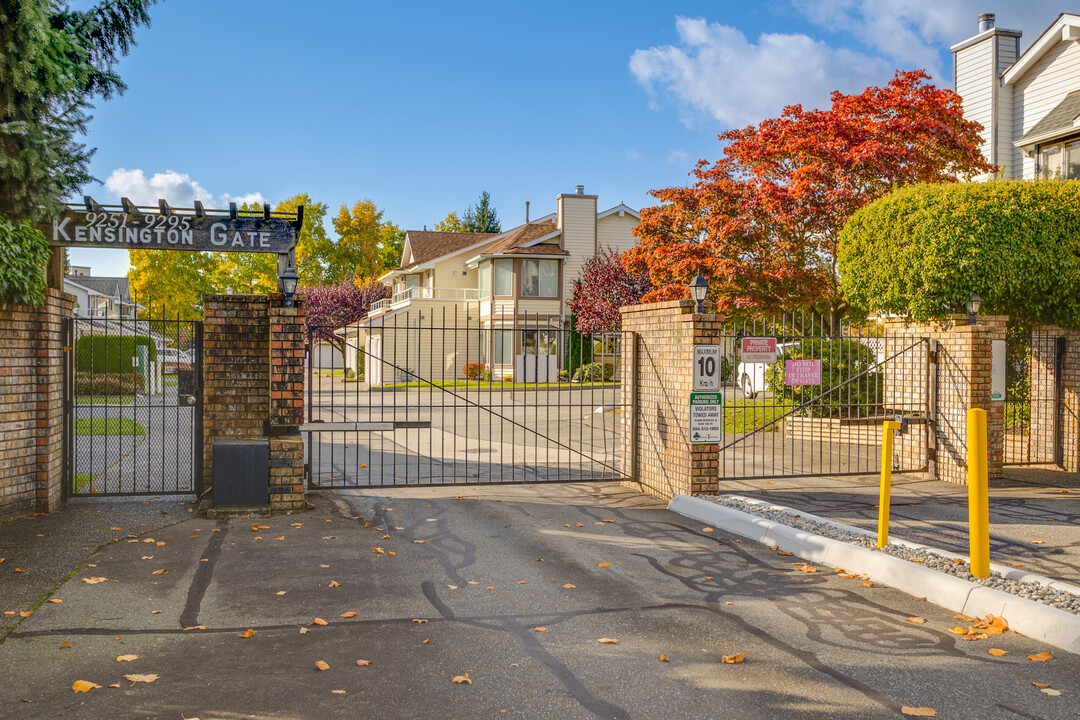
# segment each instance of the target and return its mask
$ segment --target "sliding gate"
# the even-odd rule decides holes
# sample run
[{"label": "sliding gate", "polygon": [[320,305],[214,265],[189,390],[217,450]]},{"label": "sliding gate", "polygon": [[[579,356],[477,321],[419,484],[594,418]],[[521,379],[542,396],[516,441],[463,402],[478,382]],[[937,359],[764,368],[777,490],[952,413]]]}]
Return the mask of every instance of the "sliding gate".
[{"label": "sliding gate", "polygon": [[620,459],[621,388],[616,380],[620,357],[617,335],[585,336],[570,331],[559,317],[528,313],[481,314],[480,302],[426,303],[414,298],[399,309],[388,301],[363,323],[343,328],[311,327],[308,348],[306,460],[311,488],[384,486],[564,482],[622,479]]},{"label": "sliding gate", "polygon": [[[895,437],[891,465],[896,472],[925,470],[934,451],[929,426],[933,400],[931,385],[934,374],[929,340],[905,334],[890,334],[883,325],[833,322],[818,315],[800,314],[729,325],[724,329],[723,394],[724,435],[720,444],[719,473],[720,479],[869,474],[881,471],[882,421],[901,420],[903,429]],[[777,353],[775,362],[761,362],[761,347],[769,347],[774,340]],[[759,352],[743,359],[743,350]]]}]

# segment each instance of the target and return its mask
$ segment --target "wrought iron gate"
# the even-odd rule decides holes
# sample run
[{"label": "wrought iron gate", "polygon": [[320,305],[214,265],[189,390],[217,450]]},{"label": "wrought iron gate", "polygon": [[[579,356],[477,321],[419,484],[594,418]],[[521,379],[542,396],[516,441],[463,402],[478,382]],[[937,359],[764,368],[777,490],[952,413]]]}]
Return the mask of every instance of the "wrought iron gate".
[{"label": "wrought iron gate", "polygon": [[570,331],[559,316],[534,313],[494,312],[477,302],[421,302],[421,298],[408,298],[401,309],[390,303],[359,324],[343,328],[311,327],[308,357],[306,459],[311,488],[380,486],[562,482],[621,479],[619,433],[622,396],[617,376],[619,357],[618,336],[589,337]]},{"label": "wrought iron gate", "polygon": [[194,320],[99,316],[88,313],[68,320],[65,326],[64,445],[66,477],[65,488],[67,496],[194,494],[202,492],[201,340],[203,323]]},{"label": "wrought iron gate", "polygon": [[1066,338],[1058,331],[1016,323],[1008,326],[1006,338],[1006,391],[1004,413],[1004,464],[1011,465],[1063,464],[1062,416],[1063,412],[1062,401],[1063,366],[1066,350]]},{"label": "wrought iron gate", "polygon": [[[867,474],[881,471],[882,420],[901,420],[903,429],[894,441],[893,470],[899,472],[925,471],[933,449],[928,419],[931,404],[929,342],[924,338],[901,334],[890,335],[884,326],[871,323],[832,322],[818,315],[798,314],[726,326],[723,341],[723,441],[720,445],[719,472],[720,479]],[[776,341],[777,359],[772,363],[743,361],[743,338],[768,338]]]}]

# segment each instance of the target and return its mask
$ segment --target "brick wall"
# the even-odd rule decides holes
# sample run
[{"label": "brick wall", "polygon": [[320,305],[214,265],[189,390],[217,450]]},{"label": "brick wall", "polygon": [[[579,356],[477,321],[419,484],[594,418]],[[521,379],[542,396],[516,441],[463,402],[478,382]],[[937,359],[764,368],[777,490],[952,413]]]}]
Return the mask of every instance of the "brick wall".
[{"label": "brick wall", "polygon": [[63,496],[63,319],[73,315],[74,297],[50,288],[45,290],[46,303],[39,308],[22,305],[0,303],[0,521],[58,508]]},{"label": "brick wall", "polygon": [[304,421],[304,384],[303,361],[305,338],[302,297],[297,296],[297,308],[280,308],[282,295],[204,295],[203,374],[204,481],[209,486],[213,480],[213,440],[219,437],[270,440],[270,506],[275,511],[302,510],[304,505],[303,446],[297,427]]},{"label": "brick wall", "polygon": [[[936,404],[929,419],[929,442],[924,432],[895,436],[895,442],[905,455],[925,459],[930,476],[943,481],[967,484],[966,411],[971,408],[982,408],[987,411],[988,473],[990,477],[1001,477],[1003,467],[1004,401],[991,401],[992,340],[1005,340],[1006,316],[980,316],[975,327],[969,324],[967,314],[949,315],[940,322],[923,325],[896,320],[886,322],[890,346],[898,349],[913,338],[924,338],[937,341]],[[915,368],[915,363],[887,364],[885,370],[886,404],[920,405],[926,401],[920,393],[926,392],[927,384],[898,374],[897,368]]]},{"label": "brick wall", "polygon": [[[722,315],[693,315],[694,302],[687,300],[622,307],[623,359],[621,371],[623,394],[622,432],[624,472],[631,479],[628,484],[641,491],[667,499],[679,494],[716,494],[718,485],[718,444],[692,444],[689,440],[689,396],[692,385],[693,344],[721,344]],[[633,356],[633,333],[637,333],[636,366],[630,360]]]}]

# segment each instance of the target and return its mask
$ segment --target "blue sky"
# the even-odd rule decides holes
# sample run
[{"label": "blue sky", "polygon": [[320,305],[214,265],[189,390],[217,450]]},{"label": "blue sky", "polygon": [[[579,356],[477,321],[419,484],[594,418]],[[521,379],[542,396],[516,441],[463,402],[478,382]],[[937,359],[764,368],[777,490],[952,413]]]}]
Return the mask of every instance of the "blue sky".
[{"label": "blue sky", "polygon": [[[403,3],[168,0],[151,8],[152,27],[138,31],[138,45],[117,67],[129,88],[123,96],[97,104],[87,142],[97,149],[91,172],[104,182],[83,189],[101,202],[116,202],[122,194],[151,205],[160,196],[183,208],[196,199],[220,208],[231,199],[277,201],[303,191],[330,206],[331,217],[342,204],[371,197],[387,218],[408,230],[431,226],[452,210],[463,211],[484,189],[490,192],[505,229],[522,222],[527,199],[534,217],[554,210],[554,197],[581,183],[606,208],[623,201],[636,209],[650,204],[649,189],[685,184],[695,160],[719,156],[717,133],[777,115],[786,104],[825,105],[830,90],[854,91],[888,82],[895,68],[928,68],[942,86],[952,87],[950,45],[974,35],[979,12],[996,12],[998,26],[1023,30],[1026,48],[1065,7],[1042,0],[1020,3],[997,0],[780,0],[771,3],[733,2],[420,2]],[[126,273],[126,251],[72,250],[71,263],[92,266],[95,276]]]}]

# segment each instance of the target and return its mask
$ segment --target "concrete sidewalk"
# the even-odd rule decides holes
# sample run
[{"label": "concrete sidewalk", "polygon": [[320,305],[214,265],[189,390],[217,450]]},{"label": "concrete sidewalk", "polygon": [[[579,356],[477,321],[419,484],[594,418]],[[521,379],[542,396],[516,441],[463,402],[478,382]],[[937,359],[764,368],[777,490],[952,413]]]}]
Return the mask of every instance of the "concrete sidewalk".
[{"label": "concrete sidewalk", "polygon": [[[992,561],[1080,585],[1080,476],[1057,472],[1008,468],[1010,477],[991,480],[989,494]],[[855,476],[720,480],[720,493],[738,494],[783,505],[876,532],[880,478],[875,475]],[[962,554],[968,554],[968,510],[966,486],[893,474],[889,535]]]}]

